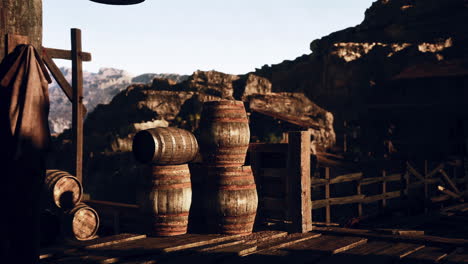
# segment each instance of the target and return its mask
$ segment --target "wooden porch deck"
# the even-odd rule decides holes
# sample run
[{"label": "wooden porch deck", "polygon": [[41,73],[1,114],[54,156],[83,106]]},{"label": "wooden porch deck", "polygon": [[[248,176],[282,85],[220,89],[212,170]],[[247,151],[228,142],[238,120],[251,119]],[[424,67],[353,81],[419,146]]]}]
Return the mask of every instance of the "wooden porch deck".
[{"label": "wooden porch deck", "polygon": [[84,242],[76,242],[53,248],[46,248],[42,250],[41,263],[155,263],[249,263],[316,263],[323,264],[348,263],[468,263],[468,238],[462,234],[468,234],[464,223],[468,223],[468,203],[444,210],[438,222],[434,222],[434,226],[443,226],[448,229],[459,229],[462,238],[455,238],[451,236],[441,236],[427,235],[431,230],[421,230],[417,232],[405,232],[379,228],[370,230],[333,227],[314,227],[313,232],[291,234],[281,231],[260,231],[247,236],[208,234],[189,234],[173,237],[148,237],[136,234],[121,234],[113,236],[99,238]]}]

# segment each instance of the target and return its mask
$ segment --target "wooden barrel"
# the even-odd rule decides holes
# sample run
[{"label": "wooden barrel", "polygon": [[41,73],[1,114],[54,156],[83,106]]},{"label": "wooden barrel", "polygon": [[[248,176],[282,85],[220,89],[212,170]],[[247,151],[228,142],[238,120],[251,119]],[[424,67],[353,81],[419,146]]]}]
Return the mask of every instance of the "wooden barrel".
[{"label": "wooden barrel", "polygon": [[99,227],[99,216],[96,211],[84,203],[81,203],[69,211],[65,211],[61,224],[63,233],[66,238],[74,240],[81,240],[79,241],[89,240],[95,238],[97,232]]},{"label": "wooden barrel", "polygon": [[150,174],[141,203],[142,217],[144,218],[142,222],[148,235],[161,236],[173,236],[187,233],[189,212],[191,204],[192,193],[189,168],[186,163],[181,165],[151,166]]},{"label": "wooden barrel", "polygon": [[190,132],[183,129],[167,127],[152,128],[154,129],[142,130],[136,134],[133,140],[133,152],[137,161],[144,163],[150,163],[162,165],[174,165],[187,163],[195,159],[198,152],[198,144],[194,135]]},{"label": "wooden barrel", "polygon": [[209,166],[218,166],[222,167],[231,166],[240,166],[244,165],[246,155],[250,139],[250,135],[249,124],[244,106],[242,101],[230,101],[225,100],[208,102],[203,104],[203,109],[200,122],[200,143],[201,153],[203,157],[203,162]]},{"label": "wooden barrel", "polygon": [[55,170],[46,170],[46,177],[44,183],[44,191],[45,199],[46,203],[50,204],[54,207],[60,208],[64,210],[70,209],[80,202],[82,198],[83,189],[81,184],[79,180],[74,176],[65,171]]},{"label": "wooden barrel", "polygon": [[243,166],[239,167],[212,167],[208,168],[207,186],[207,220],[210,227],[210,231],[215,231],[225,234],[249,234],[252,232],[258,204],[258,199],[256,187],[252,171],[250,166]]}]

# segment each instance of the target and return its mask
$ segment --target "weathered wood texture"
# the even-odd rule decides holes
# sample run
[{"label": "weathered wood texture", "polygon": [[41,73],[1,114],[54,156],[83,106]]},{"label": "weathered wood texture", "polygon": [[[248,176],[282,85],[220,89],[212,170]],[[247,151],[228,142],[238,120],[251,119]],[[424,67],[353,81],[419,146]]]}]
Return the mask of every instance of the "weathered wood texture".
[{"label": "weathered wood texture", "polygon": [[72,102],[72,133],[75,162],[75,176],[82,182],[83,153],[83,123],[84,119],[83,98],[83,73],[81,56],[80,55],[82,51],[81,34],[81,29],[71,28],[71,39],[72,75],[72,80],[73,96],[74,100]]},{"label": "weathered wood texture", "polygon": [[7,43],[5,38],[7,34],[16,34],[26,36],[28,37],[31,44],[38,50],[40,50],[42,43],[42,0],[2,0],[0,3],[0,61],[2,61],[6,54],[6,49],[5,44]]},{"label": "weathered wood texture", "polygon": [[199,138],[200,150],[203,157],[203,162],[209,166],[240,166],[244,165],[248,146],[249,148],[250,134],[249,125],[245,109],[242,101],[230,101],[224,100],[222,101],[214,101],[204,103],[200,121],[200,136]]},{"label": "weathered wood texture", "polygon": [[83,189],[81,184],[76,177],[64,171],[56,170],[46,170],[46,177],[44,183],[44,192],[45,198],[48,204],[54,207],[59,208],[66,210],[74,208],[81,200],[83,193]]},{"label": "weathered wood texture", "polygon": [[[311,183],[312,193],[311,204],[312,210],[325,208],[324,212],[316,210],[319,221],[328,224],[343,218],[348,218],[351,225],[355,222],[354,217],[366,217],[370,215],[377,215],[381,208],[385,210],[406,207],[418,210],[430,207],[432,202],[436,203],[453,199],[462,201],[467,192],[464,188],[466,184],[461,169],[462,161],[430,162],[426,161],[422,164],[403,161],[384,161],[365,164],[361,167],[320,167],[318,171],[311,176]],[[293,191],[287,183],[299,179],[300,169],[293,173],[284,165],[284,160],[301,162],[299,156],[293,158],[287,149],[293,149],[290,138],[290,144],[271,144],[251,143],[249,149],[252,165],[257,173],[256,180],[260,183],[258,187],[260,204],[259,209],[262,221],[282,221],[294,226],[297,219],[292,219],[289,213],[302,211],[290,204],[291,199],[283,198],[301,194],[301,203],[308,203],[302,200],[309,195],[309,190]],[[341,212],[344,204],[347,211],[346,215]],[[405,203],[398,203],[398,199],[405,200]],[[437,189],[437,184],[443,186]],[[302,182],[309,181],[304,178]],[[337,205],[341,205],[339,210]],[[319,219],[323,216],[324,220]]]},{"label": "weathered wood texture", "polygon": [[312,219],[310,172],[310,131],[301,131],[299,132],[289,132],[288,136],[289,140],[288,159],[287,158],[288,176],[286,179],[287,193],[287,214],[289,219],[293,223],[290,227],[290,232],[299,232],[304,233],[312,230]]},{"label": "weathered wood texture", "polygon": [[[404,170],[399,173],[387,174],[386,169],[381,169],[372,173],[356,172],[330,177],[330,170],[334,168],[327,167],[322,169],[322,178],[312,178],[312,188],[317,187],[324,186],[325,199],[315,200],[312,201],[313,209],[326,208],[325,221],[330,224],[332,217],[330,210],[332,205],[340,205],[357,204],[357,212],[354,214],[349,214],[349,218],[363,215],[363,207],[372,203],[379,202],[381,208],[387,208],[389,199],[400,198],[405,199],[405,206],[422,207],[430,206],[430,201],[435,202],[442,202],[450,199],[463,200],[464,193],[458,189],[463,187],[464,179],[458,176],[457,171],[461,169],[458,163],[443,162],[437,165],[430,172],[428,169],[428,162],[425,160],[422,172],[409,162],[407,162]],[[334,194],[338,197],[330,197],[330,185],[354,182],[355,186],[355,194],[350,195]],[[400,184],[400,186],[389,190],[389,184]],[[373,192],[369,192],[370,188],[363,189],[370,185],[374,185]],[[436,184],[441,184],[445,186],[438,186]],[[451,171],[449,175],[446,171]],[[421,201],[419,205],[416,202]]]},{"label": "weathered wood texture", "polygon": [[209,167],[208,170],[206,198],[206,210],[207,220],[211,231],[219,232],[225,234],[249,234],[252,232],[258,205],[258,198],[256,186],[250,165],[240,167]]},{"label": "weathered wood texture", "polygon": [[135,157],[139,162],[146,163],[150,163],[162,165],[174,165],[187,163],[193,160],[197,156],[198,150],[198,145],[195,136],[190,132],[183,129],[167,127],[160,127],[141,131],[136,134],[133,140],[133,152]]},{"label": "weathered wood texture", "polygon": [[335,227],[315,227],[316,232],[321,232],[325,234],[344,235],[350,235],[375,239],[393,241],[404,242],[419,243],[427,245],[448,246],[446,245],[457,247],[464,247],[468,246],[468,239],[450,238],[434,236],[424,235],[417,236],[407,235],[402,235],[384,234],[375,232],[371,230],[358,229],[354,229]]},{"label": "weathered wood texture", "polygon": [[49,70],[52,74],[54,78],[62,89],[67,97],[70,101],[73,101],[73,89],[61,72],[59,68],[52,59],[51,55],[48,52],[44,51],[42,55],[43,60]]},{"label": "weathered wood texture", "polygon": [[[59,59],[72,60],[72,52],[69,50],[64,50],[60,49],[50,48],[43,47],[43,53],[47,53],[51,58],[56,59],[54,58]],[[84,61],[91,61],[92,57],[90,53],[86,52],[79,52],[78,54],[81,60]]]},{"label": "weathered wood texture", "polygon": [[143,194],[141,201],[142,222],[144,229],[149,235],[164,236],[173,236],[187,233],[189,211],[190,209],[192,193],[189,168],[187,164],[182,165],[166,165],[168,166],[157,165],[151,166],[149,174],[146,179]]},{"label": "weathered wood texture", "polygon": [[62,229],[64,236],[70,239],[83,240],[89,240],[94,238],[98,230],[99,226],[99,215],[95,210],[83,203],[81,203],[69,211],[66,211],[62,221]]},{"label": "weathered wood texture", "polygon": [[[200,263],[209,264],[222,263],[226,264],[241,263],[270,263],[274,264],[305,263],[333,264],[340,263],[465,263],[467,254],[463,246],[455,244],[445,244],[438,246],[431,245],[431,238],[427,244],[423,238],[418,241],[403,240],[400,236],[388,236],[384,239],[380,238],[371,238],[350,233],[325,234],[315,233],[297,233],[288,235],[284,232],[262,231],[245,236],[239,235],[226,236],[222,235],[209,235],[189,234],[173,237],[146,238],[129,234],[107,238],[100,238],[92,241],[78,242],[43,251],[43,263],[158,263],[163,264],[178,263]],[[353,231],[359,233],[359,229]]]},{"label": "weathered wood texture", "polygon": [[400,263],[404,264],[423,263],[441,263],[442,260],[448,255],[447,253],[447,249],[445,248],[432,247],[428,246],[430,247],[425,247],[412,253],[407,255]]},{"label": "weathered wood texture", "polygon": [[180,236],[170,237],[152,237],[121,243],[112,244],[96,248],[88,248],[84,251],[82,250],[74,252],[62,257],[57,261],[53,261],[50,263],[128,263],[127,261],[137,260],[142,261],[137,263],[148,263],[142,260],[158,260],[158,263],[163,260],[173,259],[174,253],[191,250],[198,247],[209,246],[230,241],[242,237],[239,235],[221,235],[209,234],[205,235],[195,234],[185,234]]}]

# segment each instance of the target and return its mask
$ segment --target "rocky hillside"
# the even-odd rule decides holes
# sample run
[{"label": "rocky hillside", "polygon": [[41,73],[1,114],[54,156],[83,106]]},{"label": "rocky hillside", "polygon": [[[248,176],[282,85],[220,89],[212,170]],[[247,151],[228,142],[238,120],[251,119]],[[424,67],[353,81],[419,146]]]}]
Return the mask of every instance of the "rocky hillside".
[{"label": "rocky hillside", "polygon": [[408,66],[423,63],[435,63],[468,57],[468,0],[377,0],[365,11],[365,19],[360,25],[342,30],[311,42],[310,47],[312,53],[270,67],[264,66],[253,73],[271,81],[273,91],[303,92],[313,101],[334,113],[337,120],[338,130],[343,121],[356,119],[369,92],[377,89]]},{"label": "rocky hillside", "polygon": [[[123,70],[108,68],[101,68],[97,73],[87,72],[83,72],[84,82],[84,103],[89,113],[93,111],[98,104],[108,104],[114,96],[132,83],[146,83],[157,77],[161,78],[165,78],[179,82],[187,78],[186,76],[174,74],[156,74],[150,73],[144,74],[134,77]],[[49,87],[50,107],[50,127],[53,133],[60,133],[71,126],[71,116],[72,108],[71,104],[55,80]],[[71,79],[71,68],[61,67],[60,69],[69,82]]]}]

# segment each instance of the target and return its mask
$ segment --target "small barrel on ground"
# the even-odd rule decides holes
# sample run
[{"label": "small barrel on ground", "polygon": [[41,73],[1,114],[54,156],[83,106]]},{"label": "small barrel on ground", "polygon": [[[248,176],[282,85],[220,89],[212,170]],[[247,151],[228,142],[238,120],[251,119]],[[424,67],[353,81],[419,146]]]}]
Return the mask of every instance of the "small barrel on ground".
[{"label": "small barrel on ground", "polygon": [[188,163],[196,158],[198,151],[198,144],[194,135],[188,131],[183,129],[168,127],[160,127],[139,131],[133,139],[132,149],[136,160],[142,163],[151,163],[161,165],[174,165]]},{"label": "small barrel on ground", "polygon": [[81,203],[72,209],[64,212],[61,225],[63,234],[65,238],[72,240],[77,240],[82,241],[89,240],[95,238],[99,227],[99,215],[94,209],[83,203]]}]

